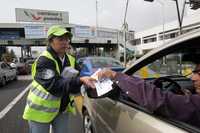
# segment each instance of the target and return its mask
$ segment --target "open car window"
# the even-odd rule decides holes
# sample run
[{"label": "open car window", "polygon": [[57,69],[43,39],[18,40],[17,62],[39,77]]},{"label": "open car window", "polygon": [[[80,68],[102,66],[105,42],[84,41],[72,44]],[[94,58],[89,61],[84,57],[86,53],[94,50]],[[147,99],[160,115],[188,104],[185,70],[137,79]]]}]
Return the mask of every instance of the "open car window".
[{"label": "open car window", "polygon": [[156,78],[166,76],[181,76],[190,77],[192,73],[193,68],[194,70],[195,65],[192,61],[184,60],[184,57],[185,53],[172,53],[165,56],[161,57],[157,59],[151,63],[148,64],[144,66],[134,73],[133,74],[133,75],[144,79],[149,78]]}]

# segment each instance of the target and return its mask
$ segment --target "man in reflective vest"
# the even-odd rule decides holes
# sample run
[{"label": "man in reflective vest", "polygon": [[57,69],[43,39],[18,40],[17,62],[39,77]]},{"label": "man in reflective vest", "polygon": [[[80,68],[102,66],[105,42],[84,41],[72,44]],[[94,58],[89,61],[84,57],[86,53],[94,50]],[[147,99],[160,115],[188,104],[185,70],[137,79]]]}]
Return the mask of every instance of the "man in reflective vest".
[{"label": "man in reflective vest", "polygon": [[62,77],[61,74],[65,67],[72,67],[78,70],[78,66],[75,60],[75,58],[68,54],[65,53],[69,47],[70,40],[73,35],[63,27],[59,25],[55,25],[50,27],[47,33],[48,37],[48,43],[47,50],[42,53],[35,62],[32,67],[32,73],[33,81],[30,86],[30,90],[27,99],[27,101],[23,116],[24,119],[28,120],[29,125],[31,133],[49,133],[49,129],[51,124],[54,133],[64,133],[68,132],[68,123],[69,112],[74,112],[74,108],[72,103],[73,97],[69,94],[75,94],[80,92],[80,85],[84,84],[90,88],[94,88],[93,81],[95,80],[90,77],[69,77],[71,78],[66,77]]}]

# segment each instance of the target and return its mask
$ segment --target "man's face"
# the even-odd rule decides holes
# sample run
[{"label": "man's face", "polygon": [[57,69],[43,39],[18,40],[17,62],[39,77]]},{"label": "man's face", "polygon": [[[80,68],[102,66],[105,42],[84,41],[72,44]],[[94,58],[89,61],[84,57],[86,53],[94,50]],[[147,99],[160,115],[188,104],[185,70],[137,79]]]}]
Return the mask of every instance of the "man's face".
[{"label": "man's face", "polygon": [[197,65],[194,71],[193,72],[192,79],[194,87],[197,93],[200,94],[200,64],[197,64]]},{"label": "man's face", "polygon": [[53,38],[52,43],[53,44],[51,44],[53,49],[54,49],[56,53],[60,55],[64,55],[69,47],[71,46],[69,44],[70,42],[69,38],[65,37],[67,36],[60,36],[62,37],[57,37]]}]

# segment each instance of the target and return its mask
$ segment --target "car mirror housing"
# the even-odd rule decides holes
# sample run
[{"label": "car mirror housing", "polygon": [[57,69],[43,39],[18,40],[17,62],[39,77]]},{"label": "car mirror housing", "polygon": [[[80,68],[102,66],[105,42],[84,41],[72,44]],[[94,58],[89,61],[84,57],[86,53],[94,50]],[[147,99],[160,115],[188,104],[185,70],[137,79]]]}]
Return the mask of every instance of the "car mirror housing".
[{"label": "car mirror housing", "polygon": [[96,89],[86,88],[86,92],[88,97],[91,98],[99,98],[99,96],[97,94]]}]

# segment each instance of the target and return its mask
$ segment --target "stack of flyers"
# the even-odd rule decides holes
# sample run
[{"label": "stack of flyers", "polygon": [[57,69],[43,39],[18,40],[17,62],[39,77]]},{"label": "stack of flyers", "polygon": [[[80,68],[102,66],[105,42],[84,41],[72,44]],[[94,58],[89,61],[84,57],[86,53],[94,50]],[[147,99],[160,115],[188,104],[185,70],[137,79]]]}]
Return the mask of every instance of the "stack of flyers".
[{"label": "stack of flyers", "polygon": [[101,69],[98,69],[91,77],[97,80],[94,84],[95,84],[97,95],[97,96],[101,96],[107,93],[113,89],[112,86],[113,82],[108,78],[104,79],[100,79],[99,81],[97,74],[100,70],[101,72]]}]

